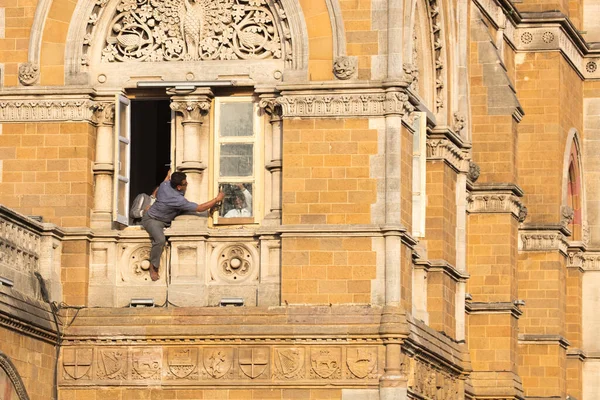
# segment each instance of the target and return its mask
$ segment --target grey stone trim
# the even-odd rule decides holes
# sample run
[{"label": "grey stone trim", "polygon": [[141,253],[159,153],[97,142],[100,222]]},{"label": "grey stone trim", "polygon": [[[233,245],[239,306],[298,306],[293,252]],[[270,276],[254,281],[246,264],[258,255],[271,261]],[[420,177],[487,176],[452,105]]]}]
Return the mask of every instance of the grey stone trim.
[{"label": "grey stone trim", "polygon": [[498,188],[490,190],[489,187],[475,185],[471,190],[471,194],[467,198],[467,211],[470,213],[510,213],[520,222],[524,221],[527,214],[526,208],[520,199],[522,195],[517,194],[510,188]]},{"label": "grey stone trim", "polygon": [[23,382],[16,368],[7,355],[0,351],[0,366],[6,373],[13,385],[17,394],[19,400],[30,400],[26,390]]},{"label": "grey stone trim", "polygon": [[475,5],[492,25],[496,29],[500,28],[504,30],[504,38],[512,47],[518,51],[534,52],[539,51],[560,51],[581,77],[587,79],[600,79],[600,48],[593,43],[587,43],[567,16],[558,11],[540,12],[519,12],[513,3],[507,0],[474,0]]},{"label": "grey stone trim", "polygon": [[562,335],[540,334],[518,334],[519,345],[525,344],[534,345],[547,345],[556,344],[566,349],[570,346],[570,342]]},{"label": "grey stone trim", "polygon": [[37,5],[30,35],[28,54],[28,62],[29,62],[35,65],[39,65],[41,54],[41,46],[45,24],[53,1],[51,0],[40,0]]},{"label": "grey stone trim", "polygon": [[346,43],[344,22],[339,0],[325,0],[330,19],[333,41],[333,58],[334,60],[341,56],[346,56]]},{"label": "grey stone trim", "polygon": [[588,358],[586,353],[584,350],[577,348],[569,348],[567,351],[567,358],[570,359],[576,359],[580,361],[585,361],[587,357]]},{"label": "grey stone trim", "polygon": [[415,109],[414,104],[417,104],[417,99],[413,97],[403,87],[384,89],[371,86],[361,85],[352,86],[346,85],[331,85],[327,87],[312,85],[306,85],[300,90],[289,91],[282,87],[281,97],[277,98],[277,103],[281,105],[284,118],[319,118],[368,117],[398,115],[407,119]]},{"label": "grey stone trim", "polygon": [[600,271],[600,251],[574,251],[569,247],[568,256],[568,262],[567,267],[572,268],[577,268],[583,271]]},{"label": "grey stone trim", "polygon": [[468,314],[511,314],[514,318],[518,319],[523,313],[519,307],[512,302],[473,302],[467,301],[466,304],[465,309]]},{"label": "grey stone trim", "polygon": [[460,271],[455,268],[455,266],[445,260],[439,260],[435,259],[433,260],[428,260],[429,264],[427,270],[430,272],[440,272],[446,274],[456,282],[465,282],[469,279],[470,275],[463,271]]},{"label": "grey stone trim", "polygon": [[20,293],[15,289],[0,285],[0,326],[26,336],[55,345],[57,341],[56,325],[52,317],[52,312],[46,303],[28,297]]},{"label": "grey stone trim", "polygon": [[547,252],[552,251],[558,251],[567,257],[568,253],[568,245],[567,236],[559,229],[529,230],[531,229],[519,229],[519,240],[518,251],[543,251]]},{"label": "grey stone trim", "polygon": [[427,161],[444,161],[457,172],[468,172],[469,166],[469,154],[465,151],[461,150],[457,145],[450,140],[444,137],[429,137],[426,143]]}]

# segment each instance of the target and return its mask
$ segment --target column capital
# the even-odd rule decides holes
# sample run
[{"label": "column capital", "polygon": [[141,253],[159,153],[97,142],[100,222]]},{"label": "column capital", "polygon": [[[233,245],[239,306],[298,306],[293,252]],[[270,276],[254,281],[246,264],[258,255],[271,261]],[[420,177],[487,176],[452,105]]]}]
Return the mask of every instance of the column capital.
[{"label": "column capital", "polygon": [[268,97],[262,98],[259,102],[259,107],[268,115],[269,115],[272,122],[277,121],[282,119],[283,114],[281,104],[278,102],[276,97]]},{"label": "column capital", "polygon": [[214,96],[211,90],[207,88],[197,88],[194,92],[187,95],[176,95],[171,97],[171,101],[170,108],[174,111],[183,114],[184,122],[195,122],[202,123],[205,116],[209,113],[212,100]]},{"label": "column capital", "polygon": [[93,102],[90,106],[92,113],[92,122],[97,126],[113,126],[115,122],[115,106],[114,102]]}]

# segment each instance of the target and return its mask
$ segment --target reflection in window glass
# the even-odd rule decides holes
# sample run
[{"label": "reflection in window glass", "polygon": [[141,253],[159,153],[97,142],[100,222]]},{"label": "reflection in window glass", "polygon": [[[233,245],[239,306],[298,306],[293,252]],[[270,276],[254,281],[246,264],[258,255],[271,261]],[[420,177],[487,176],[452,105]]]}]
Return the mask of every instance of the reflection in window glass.
[{"label": "reflection in window glass", "polygon": [[253,190],[252,183],[247,182],[245,183],[222,183],[220,189],[224,192],[225,196],[223,203],[219,211],[219,216],[225,218],[235,218],[252,217],[252,194]]},{"label": "reflection in window glass", "polygon": [[253,176],[253,144],[222,144],[220,147],[220,177],[229,176]]},{"label": "reflection in window glass", "polygon": [[249,102],[236,102],[232,103],[225,103],[221,104],[220,122],[220,134],[222,137],[241,136],[253,136],[253,104]]}]

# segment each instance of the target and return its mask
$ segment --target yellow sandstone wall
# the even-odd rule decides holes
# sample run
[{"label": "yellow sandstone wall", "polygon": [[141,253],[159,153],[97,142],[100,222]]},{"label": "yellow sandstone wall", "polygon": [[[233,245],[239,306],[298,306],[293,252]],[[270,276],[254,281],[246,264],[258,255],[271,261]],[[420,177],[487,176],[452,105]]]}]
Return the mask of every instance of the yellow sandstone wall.
[{"label": "yellow sandstone wall", "polygon": [[91,169],[91,164],[94,157],[95,135],[91,126],[86,123],[37,123],[35,124],[3,124],[0,139],[0,153],[3,161],[2,176],[0,184],[0,203],[26,215],[44,215],[44,222],[50,222],[62,227],[89,226],[89,211],[93,205],[93,179]]},{"label": "yellow sandstone wall", "polygon": [[16,86],[18,83],[18,68],[19,64],[27,61],[27,55],[29,44],[30,33],[37,2],[37,0],[24,1],[4,0],[0,0],[0,7],[5,7],[5,37],[0,39],[0,58],[4,64],[3,68],[4,82],[4,86]]},{"label": "yellow sandstone wall", "polygon": [[55,366],[56,354],[54,346],[39,340],[36,340],[28,336],[0,327],[0,349],[10,360],[13,364],[21,378],[28,395],[31,400],[47,400],[53,398],[54,372]]}]

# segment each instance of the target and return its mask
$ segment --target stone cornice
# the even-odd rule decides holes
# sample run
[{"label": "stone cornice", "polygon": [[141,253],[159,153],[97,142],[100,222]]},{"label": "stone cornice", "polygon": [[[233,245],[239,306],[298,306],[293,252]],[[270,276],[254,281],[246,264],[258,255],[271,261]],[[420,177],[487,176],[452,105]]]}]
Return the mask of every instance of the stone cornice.
[{"label": "stone cornice", "polygon": [[450,277],[457,282],[466,282],[470,275],[464,271],[460,271],[447,261],[443,260],[429,260],[429,264],[428,268],[427,268],[429,272],[440,272],[444,273]]},{"label": "stone cornice", "polygon": [[519,318],[523,313],[518,306],[511,302],[475,302],[467,301],[465,304],[465,311],[469,314],[511,314],[515,318]]},{"label": "stone cornice", "polygon": [[523,344],[536,345],[540,344],[544,345],[551,344],[557,344],[565,349],[567,349],[570,345],[569,341],[565,337],[561,335],[557,335],[533,334],[518,334],[518,340],[520,345]]},{"label": "stone cornice", "polygon": [[276,101],[282,107],[283,118],[296,118],[367,117],[394,115],[409,119],[418,101],[404,85],[386,87],[380,82],[370,82],[361,84],[349,83],[343,84],[326,82],[318,83],[303,85],[283,85],[276,87],[282,94]]},{"label": "stone cornice", "polygon": [[53,344],[57,343],[56,325],[51,319],[52,312],[47,304],[37,300],[26,297],[14,289],[0,285],[0,326],[27,336]]},{"label": "stone cornice", "polygon": [[527,209],[521,201],[523,194],[522,190],[518,186],[512,185],[496,185],[476,184],[471,188],[471,192],[467,199],[467,211],[470,213],[511,213],[520,223],[525,220],[527,213]]},{"label": "stone cornice", "polygon": [[553,225],[548,227],[536,226],[526,226],[519,229],[519,238],[518,251],[558,251],[567,257],[568,253],[568,243],[567,238],[562,227]]},{"label": "stone cornice", "polygon": [[513,3],[508,0],[474,0],[474,3],[485,16],[495,29],[504,28],[504,37],[512,47],[518,51],[560,51],[583,79],[600,79],[600,48],[592,43],[587,43],[567,16],[558,11],[536,12],[519,12]]},{"label": "stone cornice", "polygon": [[469,170],[469,155],[467,151],[462,150],[451,140],[442,136],[427,137],[426,147],[427,157],[427,161],[443,161],[457,172],[462,172],[467,173]]},{"label": "stone cornice", "polygon": [[600,271],[600,251],[579,251],[569,248],[568,255],[568,262],[567,267],[572,268],[577,268],[583,271]]}]

